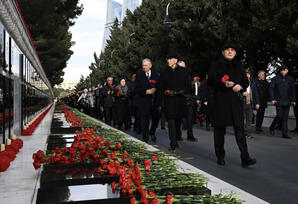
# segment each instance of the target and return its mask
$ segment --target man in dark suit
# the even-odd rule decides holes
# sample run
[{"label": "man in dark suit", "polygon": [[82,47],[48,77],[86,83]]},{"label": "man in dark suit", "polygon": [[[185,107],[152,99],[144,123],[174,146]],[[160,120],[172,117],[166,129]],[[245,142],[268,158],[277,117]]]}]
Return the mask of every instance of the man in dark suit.
[{"label": "man in dark suit", "polygon": [[106,84],[103,88],[102,92],[103,100],[104,111],[105,123],[108,123],[106,124],[111,125],[113,110],[114,101],[113,97],[114,91],[113,79],[112,77],[108,77],[107,79],[107,83]]},{"label": "man in dark suit", "polygon": [[214,118],[212,122],[214,127],[214,141],[215,151],[217,158],[217,165],[225,165],[225,161],[224,138],[227,126],[233,126],[237,144],[241,153],[241,162],[243,168],[256,163],[255,159],[250,158],[247,147],[246,138],[244,135],[244,122],[242,102],[240,95],[245,91],[249,83],[244,70],[241,65],[235,61],[236,51],[235,45],[227,42],[222,49],[222,58],[212,63],[208,75],[208,85],[214,88]]},{"label": "man in dark suit", "polygon": [[160,78],[160,92],[164,97],[165,109],[166,117],[168,121],[168,127],[170,142],[170,146],[169,151],[175,151],[175,148],[178,147],[177,139],[179,139],[181,119],[186,116],[187,111],[187,107],[185,94],[189,94],[190,92],[191,84],[188,73],[185,68],[181,67],[177,64],[178,60],[177,55],[173,53],[167,55],[167,60],[168,66],[162,70]]},{"label": "man in dark suit", "polygon": [[271,81],[270,86],[270,97],[272,102],[276,107],[276,111],[277,115],[273,121],[270,127],[270,134],[274,136],[274,130],[277,124],[282,124],[282,137],[285,138],[292,138],[288,136],[288,126],[287,122],[288,122],[289,109],[291,104],[294,106],[296,105],[295,92],[294,79],[290,76],[288,76],[288,71],[289,71],[286,65],[282,65],[281,69],[279,70],[279,74],[274,77]]},{"label": "man in dark suit", "polygon": [[156,127],[152,127],[149,133],[149,124],[150,116],[152,116],[152,122],[151,126],[157,126],[159,118],[157,112],[157,92],[159,80],[159,74],[151,70],[152,66],[152,63],[150,59],[147,58],[142,61],[142,70],[139,70],[136,75],[135,86],[136,93],[138,94],[138,113],[140,120],[140,126],[143,139],[147,144],[149,139],[149,134],[150,134],[153,142],[157,142],[156,141],[155,131]]}]

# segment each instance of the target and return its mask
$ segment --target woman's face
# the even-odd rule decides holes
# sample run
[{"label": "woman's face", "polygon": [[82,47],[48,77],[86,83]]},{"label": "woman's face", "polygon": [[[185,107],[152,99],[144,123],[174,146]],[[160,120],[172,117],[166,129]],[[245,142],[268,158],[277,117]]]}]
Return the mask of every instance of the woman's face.
[{"label": "woman's face", "polygon": [[120,82],[121,87],[122,86],[125,86],[126,84],[126,82],[123,78]]}]

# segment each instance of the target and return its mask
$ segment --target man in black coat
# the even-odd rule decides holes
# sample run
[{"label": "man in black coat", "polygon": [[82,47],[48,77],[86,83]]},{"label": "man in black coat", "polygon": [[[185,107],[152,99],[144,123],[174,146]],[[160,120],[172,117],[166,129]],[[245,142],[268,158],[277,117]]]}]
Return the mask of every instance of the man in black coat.
[{"label": "man in black coat", "polygon": [[159,74],[151,70],[152,66],[152,63],[150,59],[147,58],[142,61],[142,70],[139,70],[136,75],[135,86],[136,93],[138,94],[138,115],[140,119],[140,126],[143,139],[147,144],[149,139],[149,134],[151,135],[152,142],[156,142],[155,129],[157,128],[152,127],[149,133],[149,124],[150,116],[152,116],[152,121],[151,126],[155,126],[158,122],[159,118],[157,112],[157,92],[159,80]]},{"label": "man in black coat", "polygon": [[235,61],[236,51],[235,44],[228,43],[223,46],[222,51],[223,58],[212,63],[208,75],[208,84],[214,88],[214,115],[213,119],[214,133],[214,141],[215,151],[217,158],[217,165],[225,165],[224,137],[226,132],[226,126],[233,126],[237,143],[241,153],[241,163],[243,168],[256,163],[255,159],[250,158],[247,147],[246,138],[244,135],[244,123],[242,101],[242,92],[245,91],[248,86],[248,80],[242,66]]},{"label": "man in black coat", "polygon": [[180,67],[177,63],[178,62],[177,55],[173,53],[167,56],[167,60],[168,66],[161,72],[160,87],[160,92],[164,97],[165,109],[166,117],[168,121],[168,126],[170,142],[170,146],[169,150],[173,152],[177,146],[178,148],[177,138],[179,134],[180,130],[180,122],[182,118],[186,116],[187,110],[186,98],[184,95],[190,93],[191,83],[188,73],[184,68]]},{"label": "man in black coat", "polygon": [[279,74],[275,76],[272,80],[270,84],[270,97],[272,102],[276,107],[276,111],[277,115],[273,121],[270,127],[270,134],[274,136],[274,130],[277,124],[282,124],[282,137],[285,138],[292,138],[288,136],[288,123],[287,125],[288,120],[289,110],[291,103],[294,107],[296,104],[295,92],[294,79],[290,76],[288,76],[288,69],[286,65],[282,65],[281,69],[279,70]]},{"label": "man in black coat", "polygon": [[256,120],[256,133],[258,133],[262,132],[262,125],[264,117],[265,110],[267,106],[267,102],[269,101],[269,84],[266,79],[265,76],[265,71],[261,70],[259,70],[257,75],[258,75],[256,79],[251,83],[253,96],[253,100],[256,101],[256,107],[255,107],[257,111]]},{"label": "man in black coat", "polygon": [[103,116],[102,105],[102,94],[103,86],[100,84],[98,84],[98,86],[96,90],[95,91],[95,99],[96,97],[95,102],[96,100],[95,104],[96,110],[95,108],[96,113],[96,117],[101,120],[102,120]]},{"label": "man in black coat", "polygon": [[[296,105],[294,107],[294,113],[296,121],[295,119],[296,123],[296,125],[295,129],[290,132],[294,132],[297,133],[298,131],[298,106]],[[296,104],[297,104],[298,89],[298,83],[295,83],[295,87],[296,95],[295,93],[296,97]]]},{"label": "man in black coat", "polygon": [[113,79],[112,77],[108,77],[107,80],[107,82],[103,88],[102,92],[103,100],[104,113],[105,119],[105,123],[111,125],[113,110],[114,101],[113,97],[114,91]]}]

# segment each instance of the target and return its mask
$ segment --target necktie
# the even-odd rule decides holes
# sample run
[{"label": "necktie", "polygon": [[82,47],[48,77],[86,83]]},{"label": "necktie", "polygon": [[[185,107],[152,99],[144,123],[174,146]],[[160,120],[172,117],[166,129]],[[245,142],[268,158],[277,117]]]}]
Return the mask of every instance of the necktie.
[{"label": "necktie", "polygon": [[148,79],[150,78],[148,71],[146,74]]}]

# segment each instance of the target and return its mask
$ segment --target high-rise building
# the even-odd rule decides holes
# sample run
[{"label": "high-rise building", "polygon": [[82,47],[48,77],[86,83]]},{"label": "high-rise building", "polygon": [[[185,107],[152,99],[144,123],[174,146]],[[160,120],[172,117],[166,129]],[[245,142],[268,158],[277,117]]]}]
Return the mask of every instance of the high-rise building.
[{"label": "high-rise building", "polygon": [[110,38],[110,29],[114,22],[116,18],[117,18],[119,22],[122,20],[122,4],[119,3],[113,0],[107,0],[107,7],[106,22],[105,26],[104,35],[102,46],[102,49],[103,51],[106,46],[107,40],[111,39]]},{"label": "high-rise building", "polygon": [[141,5],[142,1],[143,0],[123,0],[122,13],[122,18],[123,20],[126,15],[126,13],[127,9],[131,11],[132,12],[139,6]]},{"label": "high-rise building", "polygon": [[123,0],[123,5],[115,1],[111,0],[107,0],[107,11],[105,28],[103,41],[102,46],[102,51],[105,49],[107,42],[110,38],[110,29],[113,24],[116,16],[120,23],[123,20],[126,14],[127,9],[133,12],[137,7],[141,5],[142,1],[143,0]]}]

